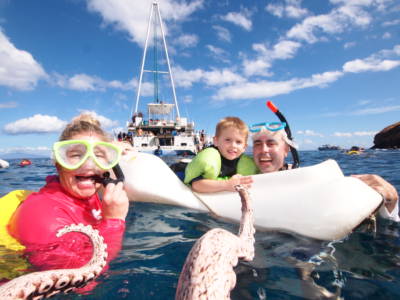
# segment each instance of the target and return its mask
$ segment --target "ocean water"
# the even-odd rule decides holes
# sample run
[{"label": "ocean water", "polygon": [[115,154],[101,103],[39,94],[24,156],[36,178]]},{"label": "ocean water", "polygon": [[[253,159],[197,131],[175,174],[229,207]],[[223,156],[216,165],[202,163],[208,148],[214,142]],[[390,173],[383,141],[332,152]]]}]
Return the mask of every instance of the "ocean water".
[{"label": "ocean water", "polygon": [[[377,233],[365,232],[362,227],[340,241],[324,242],[288,233],[273,231],[256,232],[255,259],[251,262],[240,262],[235,269],[237,276],[237,284],[231,295],[232,299],[326,299],[340,296],[344,299],[400,299],[400,224],[378,219]],[[184,208],[146,203],[136,203],[131,205],[127,221],[127,227],[122,250],[117,258],[111,262],[109,270],[98,278],[96,288],[87,294],[58,295],[53,299],[173,299],[180,271],[187,255],[196,240],[210,229],[218,227],[237,232],[237,225],[214,218],[208,214]],[[368,173],[378,174],[390,182],[400,191],[400,151],[369,150],[362,154],[354,156],[346,155],[338,151],[300,151],[302,166],[313,165],[331,157],[338,162],[346,175]],[[0,197],[15,189],[38,189],[43,185],[46,175],[54,174],[55,169],[49,159],[33,159],[33,165],[22,168],[18,166],[18,160],[10,160],[10,168],[0,170]],[[166,160],[170,163],[176,158],[167,156]],[[0,264],[0,273],[6,267]]]}]

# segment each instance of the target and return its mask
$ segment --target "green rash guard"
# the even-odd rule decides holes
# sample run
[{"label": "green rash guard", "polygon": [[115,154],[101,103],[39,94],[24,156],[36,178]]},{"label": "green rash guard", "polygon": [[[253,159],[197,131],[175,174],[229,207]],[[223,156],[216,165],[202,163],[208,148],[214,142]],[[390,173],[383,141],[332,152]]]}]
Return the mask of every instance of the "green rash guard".
[{"label": "green rash guard", "polygon": [[[219,180],[230,179],[227,176],[223,177],[220,176],[221,172],[222,162],[221,155],[217,149],[213,147],[210,147],[203,150],[197,154],[185,169],[185,175],[184,184],[191,184],[192,180],[201,176],[205,179],[210,179]],[[236,174],[247,175],[253,175],[258,173],[258,170],[252,158],[248,155],[242,154],[238,160],[236,167]]]}]

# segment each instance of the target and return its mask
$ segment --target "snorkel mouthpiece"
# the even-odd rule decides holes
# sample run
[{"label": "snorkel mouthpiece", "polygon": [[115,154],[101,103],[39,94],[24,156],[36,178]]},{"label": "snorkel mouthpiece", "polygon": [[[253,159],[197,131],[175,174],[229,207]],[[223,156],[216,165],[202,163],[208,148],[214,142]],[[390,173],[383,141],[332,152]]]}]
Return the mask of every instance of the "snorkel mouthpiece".
[{"label": "snorkel mouthpiece", "polygon": [[119,182],[123,182],[125,179],[123,172],[119,165],[117,164],[116,166],[112,168],[113,171],[116,177],[116,179],[111,178],[110,176],[110,172],[106,171],[108,172],[103,173],[103,177],[97,176],[94,177],[95,182],[103,184],[104,188],[105,187],[110,183],[118,184]]}]

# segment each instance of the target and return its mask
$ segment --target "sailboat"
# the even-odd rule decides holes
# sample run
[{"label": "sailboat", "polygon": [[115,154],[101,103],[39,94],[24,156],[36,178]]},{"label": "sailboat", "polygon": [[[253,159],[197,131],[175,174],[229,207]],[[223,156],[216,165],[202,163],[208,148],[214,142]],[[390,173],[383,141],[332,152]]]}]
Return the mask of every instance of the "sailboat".
[{"label": "sailboat", "polygon": [[[160,155],[161,153],[174,152],[179,155],[184,154],[196,154],[200,147],[200,139],[195,130],[195,126],[194,122],[190,122],[187,117],[181,117],[177,99],[175,89],[163,26],[160,10],[157,2],[153,2],[150,13],[147,32],[142,61],[137,94],[135,107],[131,114],[132,118],[127,127],[128,132],[127,137],[131,142],[134,148],[141,152],[150,152]],[[152,73],[153,77],[154,92],[153,99],[150,103],[147,103],[147,112],[144,113],[139,110],[139,105],[143,84],[143,73]],[[172,91],[173,102],[160,99],[160,82],[163,75],[169,76],[169,85]],[[153,69],[145,69],[146,59],[151,29],[153,27]],[[167,69],[166,71],[159,70],[159,60],[161,55],[158,54],[159,40],[162,39],[162,48],[166,63]]]}]

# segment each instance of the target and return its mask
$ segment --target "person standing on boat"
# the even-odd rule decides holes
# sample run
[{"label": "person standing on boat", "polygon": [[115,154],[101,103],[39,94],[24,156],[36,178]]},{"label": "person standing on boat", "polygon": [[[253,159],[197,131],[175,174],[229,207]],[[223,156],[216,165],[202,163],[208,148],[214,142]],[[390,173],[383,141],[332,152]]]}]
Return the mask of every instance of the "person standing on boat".
[{"label": "person standing on boat", "polygon": [[[284,170],[291,169],[291,165],[286,163],[285,159],[289,153],[290,147],[296,147],[293,141],[289,139],[284,129],[287,123],[281,123],[280,127],[278,123],[274,122],[272,123],[265,123],[261,126],[253,126],[249,129],[252,133],[251,137],[253,141],[253,155],[254,161],[261,173],[267,173]],[[352,175],[352,176],[361,180],[382,195],[384,203],[379,210],[379,215],[384,218],[399,222],[400,220],[398,202],[399,197],[395,187],[378,175],[374,174],[363,174],[359,175]],[[274,126],[268,125],[270,124],[275,124]]]},{"label": "person standing on boat", "polygon": [[154,155],[158,156],[162,156],[163,154],[163,152],[160,145],[158,145],[156,150],[154,150]]},{"label": "person standing on boat", "polygon": [[[40,270],[81,267],[90,260],[92,253],[92,247],[88,237],[79,233],[69,233],[59,238],[55,236],[57,231],[67,225],[83,223],[97,229],[107,245],[108,261],[115,258],[121,247],[125,226],[125,220],[129,207],[129,201],[122,182],[115,184],[110,182],[104,189],[100,182],[104,172],[116,166],[121,156],[121,149],[110,142],[110,138],[102,129],[99,122],[88,115],[82,114],[71,121],[61,134],[60,141],[55,143],[53,147],[56,168],[59,174],[46,177],[46,185],[37,192],[31,193],[16,210],[12,216],[8,225],[8,233],[25,247],[25,251],[30,263]],[[101,189],[102,199],[98,196]]]},{"label": "person standing on boat", "polygon": [[214,145],[199,152],[186,168],[184,182],[191,185],[192,189],[197,192],[206,192],[235,191],[234,186],[241,184],[247,187],[251,187],[252,179],[250,175],[255,173],[257,169],[251,157],[244,154],[247,146],[248,128],[246,124],[240,119],[236,117],[226,117],[217,124],[215,136],[213,139]]}]

